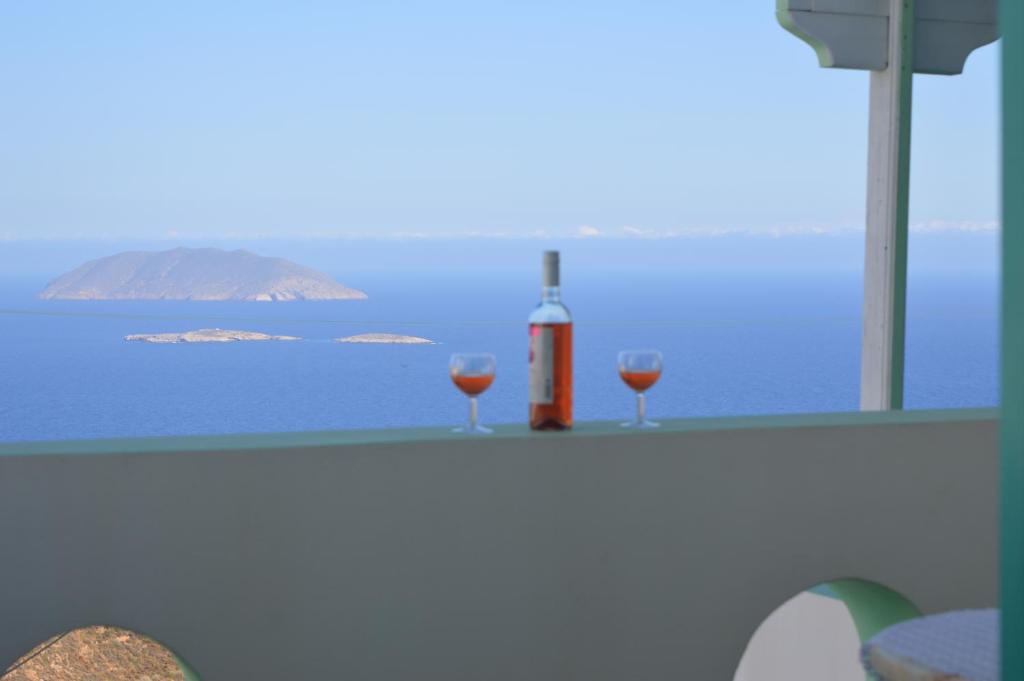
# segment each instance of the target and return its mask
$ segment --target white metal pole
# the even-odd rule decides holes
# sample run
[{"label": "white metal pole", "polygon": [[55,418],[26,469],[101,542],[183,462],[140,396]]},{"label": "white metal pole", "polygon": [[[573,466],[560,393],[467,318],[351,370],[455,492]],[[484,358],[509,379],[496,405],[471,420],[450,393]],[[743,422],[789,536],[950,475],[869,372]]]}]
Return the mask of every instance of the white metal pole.
[{"label": "white metal pole", "polygon": [[862,410],[902,409],[903,403],[909,178],[913,60],[913,0],[891,0],[888,69],[870,73],[870,102],[866,228],[860,406]]}]

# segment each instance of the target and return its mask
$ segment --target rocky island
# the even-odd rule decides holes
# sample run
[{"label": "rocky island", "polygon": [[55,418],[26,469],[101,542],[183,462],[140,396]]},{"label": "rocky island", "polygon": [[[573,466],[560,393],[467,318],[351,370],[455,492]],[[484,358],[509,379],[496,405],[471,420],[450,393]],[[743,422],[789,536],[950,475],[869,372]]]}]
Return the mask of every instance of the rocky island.
[{"label": "rocky island", "polygon": [[202,329],[198,330],[176,333],[138,334],[125,336],[125,341],[135,341],[159,344],[186,343],[221,343],[241,341],[294,341],[302,339],[292,336],[280,336],[248,331],[213,329]]},{"label": "rocky island", "polygon": [[425,338],[386,333],[367,333],[341,338],[335,339],[335,342],[344,343],[387,344],[435,344],[435,341]]},{"label": "rocky island", "polygon": [[323,273],[280,258],[263,257],[244,250],[227,251],[214,248],[178,248],[159,252],[132,251],[90,261],[52,281],[37,297],[45,299],[76,300],[147,300],[250,301],[340,300],[365,299],[366,293],[342,285]]}]

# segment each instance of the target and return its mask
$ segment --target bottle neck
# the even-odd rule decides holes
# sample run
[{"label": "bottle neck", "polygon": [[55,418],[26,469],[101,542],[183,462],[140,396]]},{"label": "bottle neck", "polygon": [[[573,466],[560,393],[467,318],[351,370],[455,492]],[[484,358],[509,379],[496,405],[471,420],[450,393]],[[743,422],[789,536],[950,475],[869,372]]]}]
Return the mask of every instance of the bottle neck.
[{"label": "bottle neck", "polygon": [[544,286],[542,289],[541,303],[558,303],[561,299],[559,286]]}]

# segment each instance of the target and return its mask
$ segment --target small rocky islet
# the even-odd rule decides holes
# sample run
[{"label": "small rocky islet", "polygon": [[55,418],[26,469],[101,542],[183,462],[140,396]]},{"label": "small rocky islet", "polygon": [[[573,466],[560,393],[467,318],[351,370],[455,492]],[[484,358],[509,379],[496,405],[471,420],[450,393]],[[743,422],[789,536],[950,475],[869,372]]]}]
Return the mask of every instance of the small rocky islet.
[{"label": "small rocky islet", "polygon": [[[123,337],[127,341],[157,344],[202,343],[223,343],[245,341],[294,341],[303,340],[299,337],[284,335],[272,335],[259,332],[218,329],[203,329],[181,332],[146,334],[134,334]],[[334,339],[338,343],[394,344],[411,345],[436,344],[432,340],[419,337],[385,333],[369,333]]]},{"label": "small rocky islet", "polygon": [[245,341],[297,341],[302,339],[294,336],[272,335],[258,332],[217,329],[200,329],[198,330],[175,333],[135,334],[125,336],[125,340],[158,344],[195,343],[221,343]]},{"label": "small rocky islet", "polygon": [[366,333],[335,339],[335,342],[341,343],[364,344],[436,344],[436,342],[427,338],[387,333]]}]

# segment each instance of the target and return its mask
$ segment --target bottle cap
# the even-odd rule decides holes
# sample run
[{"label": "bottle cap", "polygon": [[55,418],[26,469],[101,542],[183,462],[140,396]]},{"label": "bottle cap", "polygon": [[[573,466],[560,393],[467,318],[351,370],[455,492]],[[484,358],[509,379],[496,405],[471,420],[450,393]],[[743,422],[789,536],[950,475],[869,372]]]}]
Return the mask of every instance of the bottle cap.
[{"label": "bottle cap", "polygon": [[560,286],[559,265],[560,260],[558,251],[545,251],[543,257],[543,275],[542,279],[544,287],[556,287]]}]

